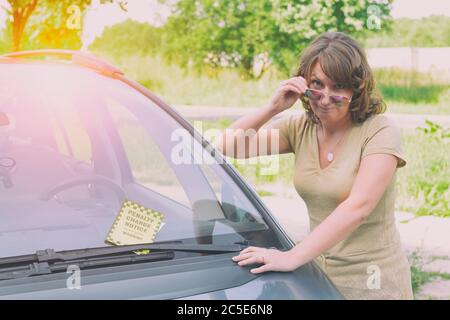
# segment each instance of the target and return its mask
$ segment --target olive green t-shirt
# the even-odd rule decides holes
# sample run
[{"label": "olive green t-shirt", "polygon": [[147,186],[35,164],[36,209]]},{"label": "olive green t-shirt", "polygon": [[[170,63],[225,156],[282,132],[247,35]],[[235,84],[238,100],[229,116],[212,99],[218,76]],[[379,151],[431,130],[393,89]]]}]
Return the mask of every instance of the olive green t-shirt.
[{"label": "olive green t-shirt", "polygon": [[[293,182],[297,191],[307,205],[312,230],[322,221],[343,201],[348,197],[357,174],[361,160],[365,156],[378,153],[391,154],[397,157],[398,161],[397,168],[405,166],[406,162],[402,147],[401,133],[398,127],[385,115],[375,115],[360,124],[354,124],[341,141],[332,161],[327,167],[320,169],[319,153],[316,129],[318,125],[310,123],[304,113],[299,113],[275,120],[269,127],[279,129],[280,137],[286,141],[295,156],[295,162]],[[395,184],[396,176],[394,176],[378,204],[365,222],[347,238],[331,250],[330,254],[347,254],[380,248],[398,240],[395,225],[394,211],[395,205]]]},{"label": "olive green t-shirt", "polygon": [[[373,115],[362,123],[354,124],[343,138],[334,154],[334,160],[321,170],[319,159],[319,151],[317,137],[317,125],[307,121],[306,114],[300,113],[274,120],[268,127],[279,129],[280,138],[284,139],[295,156],[293,183],[298,193],[305,202],[308,210],[311,231],[315,228],[343,201],[349,196],[360,165],[361,159],[370,154],[391,154],[397,157],[397,169],[406,166],[406,160],[402,147],[401,132],[394,122],[385,115]],[[365,221],[345,239],[315,259],[345,297],[351,299],[412,299],[410,267],[400,242],[400,238],[395,221],[395,193],[396,173],[376,206]],[[371,281],[370,276],[371,270],[379,270],[382,276],[380,287],[374,290],[367,284]]]}]

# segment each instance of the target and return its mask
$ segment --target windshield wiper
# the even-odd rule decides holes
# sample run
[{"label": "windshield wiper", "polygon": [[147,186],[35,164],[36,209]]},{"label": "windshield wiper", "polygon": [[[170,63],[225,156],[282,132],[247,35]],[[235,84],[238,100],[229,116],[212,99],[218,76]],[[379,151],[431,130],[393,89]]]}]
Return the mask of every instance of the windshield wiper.
[{"label": "windshield wiper", "polygon": [[[116,246],[109,246],[83,249],[62,251],[56,251],[53,249],[39,250],[34,254],[11,257],[0,258],[0,280],[20,278],[36,275],[49,274],[55,272],[65,271],[69,265],[75,264],[82,268],[87,268],[141,262],[156,261],[173,259],[175,251],[213,254],[237,252],[242,250],[247,246],[243,244],[220,245],[200,244],[184,244],[179,241],[173,242],[166,242],[134,245]],[[135,251],[150,250],[150,253],[141,255],[136,254]]]},{"label": "windshield wiper", "polygon": [[218,253],[228,253],[241,251],[246,247],[238,244],[224,245],[196,244],[185,244],[173,242],[171,243],[157,243],[117,246],[110,246],[64,251],[56,251],[53,249],[38,250],[35,254],[4,258],[0,258],[0,268],[4,265],[23,263],[44,262],[65,261],[69,261],[77,259],[97,257],[115,255],[123,253],[128,253],[141,250],[162,251],[179,251],[184,252],[207,253],[211,254]]},{"label": "windshield wiper", "polygon": [[69,266],[74,265],[81,269],[125,264],[156,261],[169,260],[174,258],[174,251],[168,251],[166,252],[157,252],[144,255],[138,255],[134,253],[131,253],[123,255],[117,255],[110,257],[90,258],[78,259],[67,261],[60,261],[51,263],[47,262],[35,262],[31,264],[20,266],[4,268],[0,270],[0,280],[24,278],[37,275],[43,275],[58,272],[66,272]]}]

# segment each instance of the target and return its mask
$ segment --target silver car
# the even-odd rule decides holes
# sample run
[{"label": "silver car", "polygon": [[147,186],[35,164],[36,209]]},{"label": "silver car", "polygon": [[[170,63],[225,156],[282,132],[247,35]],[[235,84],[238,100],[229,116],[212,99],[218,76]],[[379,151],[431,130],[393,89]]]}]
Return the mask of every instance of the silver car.
[{"label": "silver car", "polygon": [[[0,57],[0,299],[342,299],[341,295],[316,264],[309,263],[290,273],[273,272],[255,275],[232,261],[231,257],[249,245],[289,250],[294,245],[255,192],[223,157],[192,125],[165,103],[141,85],[125,77],[121,71],[85,53],[59,50],[42,50],[13,53]],[[162,213],[163,221],[151,242],[115,246],[105,241],[125,201]]]}]

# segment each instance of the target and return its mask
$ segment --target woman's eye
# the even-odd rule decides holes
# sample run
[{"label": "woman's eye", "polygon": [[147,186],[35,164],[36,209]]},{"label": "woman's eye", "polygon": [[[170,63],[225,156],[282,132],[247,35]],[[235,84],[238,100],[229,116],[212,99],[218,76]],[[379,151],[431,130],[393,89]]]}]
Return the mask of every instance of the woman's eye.
[{"label": "woman's eye", "polygon": [[341,90],[341,89],[345,89],[345,85],[343,84],[336,84],[335,88],[336,86],[336,89]]},{"label": "woman's eye", "polygon": [[321,85],[320,81],[316,80],[312,80],[312,84],[316,87],[319,87]]}]

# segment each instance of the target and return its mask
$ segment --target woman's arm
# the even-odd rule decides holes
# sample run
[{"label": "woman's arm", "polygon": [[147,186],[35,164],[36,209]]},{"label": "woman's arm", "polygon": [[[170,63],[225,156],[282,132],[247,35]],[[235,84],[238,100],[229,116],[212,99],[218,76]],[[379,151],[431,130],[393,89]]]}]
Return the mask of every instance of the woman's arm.
[{"label": "woman's arm", "polygon": [[[289,147],[283,140],[273,134],[269,127],[267,130],[260,130],[260,128],[274,116],[278,113],[272,107],[264,107],[240,118],[233,123],[230,127],[226,129],[222,136],[222,140],[220,140],[216,147],[225,155],[234,158],[248,158],[263,155],[267,155],[286,152]],[[272,142],[274,138],[278,138],[279,150],[271,150]],[[266,146],[265,152],[262,146],[263,142]]]},{"label": "woman's arm", "polygon": [[232,258],[242,266],[257,263],[264,264],[259,267],[251,270],[252,273],[259,273],[269,271],[291,271],[310,261],[348,237],[365,220],[375,207],[388,186],[395,172],[397,164],[397,158],[389,154],[373,154],[365,157],[361,160],[360,167],[349,197],[345,200],[302,241],[289,251],[283,252],[277,250],[252,247],[243,250],[240,255]]},{"label": "woman's arm", "polygon": [[[277,114],[291,107],[299,98],[304,93],[307,88],[305,79],[301,77],[295,77],[282,82],[268,105],[235,121],[230,127],[226,129],[216,146],[224,155],[234,158],[247,158],[264,155],[277,154],[285,153],[289,151],[289,145],[279,135],[277,131],[270,129],[270,125],[266,130],[259,130],[262,126]],[[276,150],[272,150],[272,139],[277,139],[275,144]]]}]

